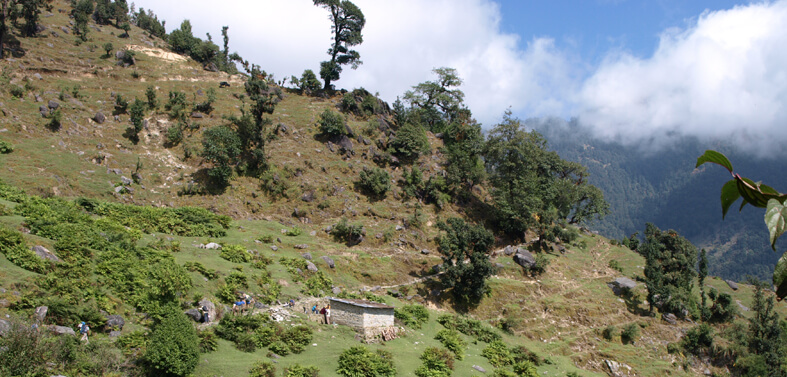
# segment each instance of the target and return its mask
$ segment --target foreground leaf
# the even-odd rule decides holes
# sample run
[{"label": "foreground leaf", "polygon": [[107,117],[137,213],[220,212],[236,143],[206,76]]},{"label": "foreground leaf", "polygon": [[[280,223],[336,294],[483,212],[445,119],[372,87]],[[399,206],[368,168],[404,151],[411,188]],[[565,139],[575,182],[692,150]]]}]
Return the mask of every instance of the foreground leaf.
[{"label": "foreground leaf", "polygon": [[704,154],[697,159],[697,163],[695,168],[707,162],[715,163],[724,167],[731,173],[733,172],[733,168],[731,162],[723,154],[713,150],[706,150]]},{"label": "foreground leaf", "polygon": [[777,263],[774,271],[773,280],[774,285],[776,288],[777,299],[782,300],[787,294],[787,251],[782,256]]},{"label": "foreground leaf", "polygon": [[786,207],[776,199],[770,199],[767,204],[767,207],[765,215],[765,222],[770,234],[770,240],[772,248],[775,250],[775,244],[779,237],[784,233],[786,224],[787,212],[787,207]]},{"label": "foreground leaf", "polygon": [[737,187],[736,181],[734,179],[729,181],[722,187],[721,194],[721,200],[723,215],[723,219],[725,218],[729,208],[732,204],[740,198],[740,194]]}]

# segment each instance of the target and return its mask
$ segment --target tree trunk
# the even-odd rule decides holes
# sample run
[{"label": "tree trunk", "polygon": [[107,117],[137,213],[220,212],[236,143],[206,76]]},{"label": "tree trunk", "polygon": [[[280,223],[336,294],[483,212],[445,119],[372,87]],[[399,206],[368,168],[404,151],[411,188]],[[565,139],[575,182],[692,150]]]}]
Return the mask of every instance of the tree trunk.
[{"label": "tree trunk", "polygon": [[0,7],[3,9],[0,9],[0,60],[4,59],[4,40],[6,33],[7,4],[9,0],[0,0]]}]

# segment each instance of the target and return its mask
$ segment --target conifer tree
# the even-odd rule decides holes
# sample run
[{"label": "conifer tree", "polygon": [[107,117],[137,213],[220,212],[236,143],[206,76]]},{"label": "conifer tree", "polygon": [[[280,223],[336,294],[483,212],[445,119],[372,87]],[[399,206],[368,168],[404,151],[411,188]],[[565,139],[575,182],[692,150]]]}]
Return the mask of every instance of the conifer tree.
[{"label": "conifer tree", "polygon": [[639,249],[640,253],[646,258],[645,275],[648,292],[647,298],[652,312],[655,306],[663,312],[684,315],[686,311],[690,311],[696,307],[696,302],[691,293],[693,285],[693,280],[696,274],[694,267],[697,262],[697,250],[689,241],[677,234],[674,230],[662,231],[653,224],[647,223],[645,231],[646,241]]},{"label": "conifer tree", "polygon": [[363,43],[362,30],[365,24],[365,17],[359,8],[353,3],[348,0],[313,0],[315,6],[320,6],[330,12],[329,18],[332,24],[333,40],[333,45],[329,48],[328,53],[332,58],[328,61],[321,62],[320,76],[324,79],[324,90],[331,89],[331,82],[338,80],[342,71],[342,65],[349,65],[355,70],[362,62],[358,52],[349,48]]},{"label": "conifer tree", "polygon": [[698,268],[698,282],[701,294],[701,306],[704,312],[706,305],[706,299],[704,281],[708,274],[708,263],[705,249],[702,249],[700,253],[699,263]]}]

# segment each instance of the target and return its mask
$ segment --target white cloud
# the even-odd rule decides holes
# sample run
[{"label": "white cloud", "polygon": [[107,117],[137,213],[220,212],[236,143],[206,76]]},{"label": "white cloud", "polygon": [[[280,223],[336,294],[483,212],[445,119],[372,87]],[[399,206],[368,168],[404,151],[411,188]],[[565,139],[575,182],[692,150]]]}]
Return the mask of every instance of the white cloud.
[{"label": "white cloud", "polygon": [[[455,67],[465,84],[462,89],[466,94],[466,102],[477,118],[488,127],[498,121],[507,108],[530,115],[566,114],[567,108],[563,99],[576,87],[570,77],[571,67],[550,38],[536,38],[521,46],[518,35],[502,33],[500,29],[501,16],[499,6],[491,0],[399,0],[395,1],[355,0],[367,18],[363,44],[357,47],[364,64],[354,71],[346,67],[336,86],[350,89],[362,86],[390,101],[420,82],[434,79],[431,69],[439,67]],[[301,74],[305,68],[318,72],[319,62],[327,58],[326,52],[330,44],[330,24],[325,10],[314,6],[312,0],[227,0],[220,7],[210,0],[192,0],[187,7],[177,0],[137,0],[137,5],[151,9],[167,22],[168,30],[177,27],[184,18],[191,19],[195,36],[203,37],[209,31],[217,44],[221,44],[221,25],[229,25],[230,48],[280,78]]]},{"label": "white cloud", "polygon": [[703,13],[692,27],[683,30],[671,29],[661,34],[659,46],[651,57],[643,60],[624,53],[608,56],[595,73],[584,82],[576,101],[581,123],[592,128],[598,135],[623,142],[649,142],[664,140],[663,136],[691,136],[729,140],[755,153],[776,150],[784,151],[787,115],[787,42],[787,1],[739,6],[729,10]]}]

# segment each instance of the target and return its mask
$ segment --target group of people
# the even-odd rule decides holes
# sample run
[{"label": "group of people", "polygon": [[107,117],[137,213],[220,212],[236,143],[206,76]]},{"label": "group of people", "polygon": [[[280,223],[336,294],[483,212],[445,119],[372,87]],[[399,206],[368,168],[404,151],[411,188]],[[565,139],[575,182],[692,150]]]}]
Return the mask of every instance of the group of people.
[{"label": "group of people", "polygon": [[232,309],[233,314],[237,314],[247,309],[253,302],[253,298],[247,293],[239,294],[239,301],[234,302]]},{"label": "group of people", "polygon": [[330,305],[328,305],[322,308],[318,311],[316,303],[312,308],[312,314],[316,314],[318,313],[323,315],[324,317],[324,323],[326,324],[330,324]]}]

